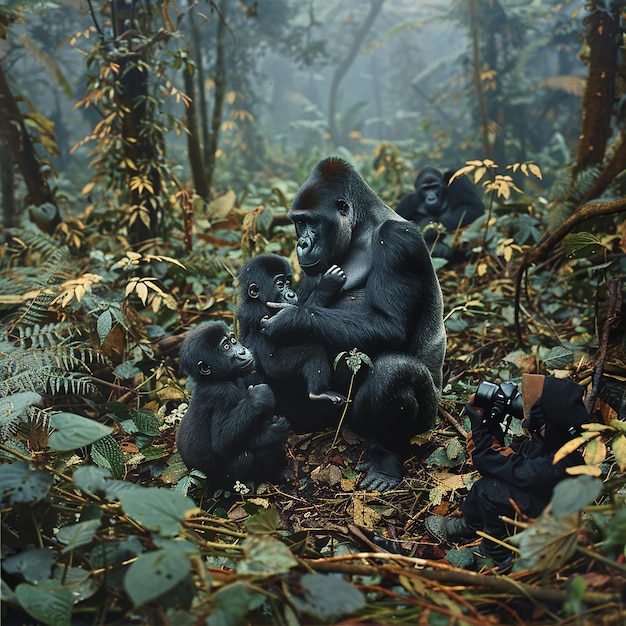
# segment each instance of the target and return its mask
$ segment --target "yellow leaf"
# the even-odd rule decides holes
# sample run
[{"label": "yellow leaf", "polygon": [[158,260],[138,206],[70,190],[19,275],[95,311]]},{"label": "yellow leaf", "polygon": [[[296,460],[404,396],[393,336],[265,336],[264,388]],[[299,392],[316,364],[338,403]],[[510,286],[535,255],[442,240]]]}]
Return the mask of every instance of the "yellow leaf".
[{"label": "yellow leaf", "polygon": [[474,184],[477,184],[482,178],[486,172],[486,168],[484,167],[479,167],[481,168],[477,168],[474,174]]},{"label": "yellow leaf", "polygon": [[91,181],[85,185],[81,191],[81,195],[86,195],[92,190],[95,185],[95,181]]},{"label": "yellow leaf", "polygon": [[482,276],[486,274],[488,270],[488,265],[485,263],[479,263],[477,267],[477,272],[478,276]]},{"label": "yellow leaf", "polygon": [[588,443],[584,452],[584,458],[587,465],[598,466],[606,459],[607,447],[605,443],[600,438],[595,438]]},{"label": "yellow leaf", "polygon": [[570,475],[587,475],[595,477],[601,477],[601,470],[598,466],[584,465],[575,466],[566,468],[566,473]]},{"label": "yellow leaf", "polygon": [[146,285],[142,282],[138,282],[135,290],[138,296],[141,300],[145,306],[146,302],[148,295],[148,289]]},{"label": "yellow leaf", "polygon": [[524,175],[527,176],[528,176],[528,167],[526,163],[523,163],[521,166],[521,170]]},{"label": "yellow leaf", "polygon": [[533,174],[542,181],[542,176],[540,168],[535,164],[530,163],[532,164],[529,164],[529,168],[532,174]]},{"label": "yellow leaf", "polygon": [[228,104],[232,105],[235,101],[237,97],[237,92],[235,91],[231,91],[227,93],[226,98]]},{"label": "yellow leaf", "polygon": [[586,442],[586,439],[582,437],[576,437],[565,444],[556,452],[552,461],[553,465],[557,463],[573,452]]},{"label": "yellow leaf", "polygon": [[594,423],[588,423],[586,424],[582,424],[581,427],[582,430],[593,432],[604,432],[613,430],[610,426],[604,424]]}]

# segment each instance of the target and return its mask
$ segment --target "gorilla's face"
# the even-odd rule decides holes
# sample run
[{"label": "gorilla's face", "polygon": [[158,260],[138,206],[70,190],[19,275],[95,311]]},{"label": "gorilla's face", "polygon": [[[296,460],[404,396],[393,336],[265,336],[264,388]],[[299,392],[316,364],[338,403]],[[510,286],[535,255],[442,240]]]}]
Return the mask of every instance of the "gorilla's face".
[{"label": "gorilla's face", "polygon": [[350,203],[343,199],[331,198],[327,195],[316,198],[316,204],[308,208],[304,208],[301,203],[293,206],[290,212],[290,217],[295,225],[298,238],[296,249],[300,265],[303,271],[310,275],[316,275],[325,272],[331,265],[340,264],[349,246],[352,237],[353,209]]}]

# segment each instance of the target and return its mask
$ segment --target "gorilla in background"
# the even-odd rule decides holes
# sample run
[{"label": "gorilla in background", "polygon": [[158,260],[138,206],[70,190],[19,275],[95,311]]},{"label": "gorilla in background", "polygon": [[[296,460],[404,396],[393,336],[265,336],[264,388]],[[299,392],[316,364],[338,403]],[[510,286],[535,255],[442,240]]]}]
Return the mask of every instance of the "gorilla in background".
[{"label": "gorilla in background", "polygon": [[[316,341],[334,355],[356,348],[374,361],[374,369],[361,368],[355,382],[355,390],[346,418],[352,429],[368,438],[365,458],[359,469],[366,472],[362,482],[364,489],[389,490],[403,478],[403,461],[410,455],[410,438],[433,427],[440,395],[446,338],[444,329],[442,295],[429,253],[418,227],[388,208],[349,163],[332,156],[319,162],[295,196],[289,213],[298,234],[297,253],[304,275],[298,290],[299,305],[285,307],[262,323],[262,332],[276,346],[302,346]],[[316,405],[296,389],[275,386],[277,413],[285,415],[296,432],[308,432],[337,424],[341,411],[333,407]],[[341,290],[324,304],[315,301],[314,293],[324,274],[333,265],[340,265],[347,279]],[[351,373],[342,359],[332,375],[331,389],[344,391],[348,389]]]},{"label": "gorilla in background", "polygon": [[[417,175],[414,185],[416,191],[402,197],[396,209],[397,214],[417,224],[422,231],[428,223],[435,222],[442,224],[448,234],[454,233],[458,229],[470,224],[484,213],[484,206],[474,185],[464,176],[458,178],[449,184],[453,171],[444,172],[432,167],[424,167]],[[432,256],[445,258],[452,262],[462,261],[466,255],[464,251],[452,248],[440,241],[435,242],[438,236],[435,229],[429,228],[423,234]]]},{"label": "gorilla in background", "polygon": [[[327,400],[334,404],[344,404],[346,397],[329,389],[331,370],[330,358],[323,344],[313,343],[289,347],[276,347],[265,333],[261,333],[261,324],[263,319],[276,313],[278,309],[269,307],[267,303],[296,305],[298,301],[296,293],[291,289],[292,271],[288,260],[275,254],[262,254],[246,261],[238,273],[239,297],[236,314],[241,340],[253,353],[259,375],[275,388],[279,385],[299,385],[304,380],[309,400]],[[332,267],[324,274],[310,301],[324,307],[333,295],[338,293],[345,281],[345,275],[339,267]]]},{"label": "gorilla in background", "polygon": [[180,367],[194,382],[193,394],[188,408],[178,428],[176,438],[179,453],[187,467],[202,470],[211,485],[231,489],[236,481],[279,481],[286,464],[283,446],[290,431],[288,421],[274,414],[274,394],[267,384],[249,385],[250,376],[255,366],[251,350],[240,344],[224,322],[207,322],[187,332],[180,351]]}]

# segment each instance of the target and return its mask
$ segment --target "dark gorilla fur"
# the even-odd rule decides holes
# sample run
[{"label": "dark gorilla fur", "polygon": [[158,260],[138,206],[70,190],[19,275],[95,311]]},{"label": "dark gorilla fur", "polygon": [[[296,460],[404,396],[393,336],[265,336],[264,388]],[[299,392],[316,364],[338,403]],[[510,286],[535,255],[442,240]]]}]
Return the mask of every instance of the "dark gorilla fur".
[{"label": "dark gorilla fur", "polygon": [[[433,167],[425,167],[417,173],[414,185],[416,191],[402,197],[397,207],[397,213],[406,219],[415,222],[421,229],[433,222],[440,223],[444,228],[446,233],[454,233],[457,229],[467,226],[484,214],[484,205],[475,187],[465,175],[450,182],[453,172],[449,171],[443,172]],[[436,241],[438,234],[434,228],[425,229],[424,236],[427,244],[432,250],[432,256],[445,258],[451,261],[460,261],[467,256],[464,250],[454,249],[440,241]]]},{"label": "dark gorilla fur", "polygon": [[290,429],[286,419],[274,415],[274,394],[267,384],[248,385],[249,376],[255,366],[251,351],[239,343],[225,322],[209,322],[200,325],[187,333],[180,350],[180,367],[194,382],[193,394],[188,408],[177,430],[177,448],[187,467],[198,469],[207,475],[207,481],[214,486],[232,489],[234,482],[279,480],[285,467],[285,456],[283,447]]},{"label": "dark gorilla fur", "polygon": [[[247,260],[238,273],[239,298],[236,312],[240,336],[244,344],[250,348],[254,356],[259,374],[274,388],[278,385],[299,385],[303,380],[310,400],[327,400],[334,404],[345,403],[345,396],[329,390],[331,367],[329,355],[323,345],[312,343],[289,347],[276,347],[261,330],[261,320],[276,313],[278,309],[269,307],[267,302],[282,305],[297,304],[297,295],[290,289],[292,270],[288,260],[275,254],[264,254]],[[320,306],[339,291],[345,280],[345,276],[339,268],[331,268],[324,276],[315,293],[316,300]]]},{"label": "dark gorilla fur", "polygon": [[[416,225],[403,219],[383,203],[352,166],[339,158],[328,158],[318,163],[293,200],[290,213],[298,235],[297,249],[300,265],[305,273],[298,291],[299,305],[285,308],[262,323],[263,332],[274,345],[301,346],[312,341],[324,346],[333,355],[356,348],[374,360],[373,371],[360,373],[347,418],[352,428],[369,439],[365,459],[359,468],[367,472],[361,484],[364,488],[384,490],[395,486],[403,476],[403,461],[410,453],[410,438],[433,427],[441,388],[446,338],[444,329],[442,295],[424,239]],[[330,407],[323,412],[295,389],[276,386],[277,412],[285,415],[296,431],[304,432],[326,427],[338,420],[339,411]],[[333,265],[339,265],[347,276],[342,290],[323,304],[315,301],[314,292],[324,273]],[[343,359],[331,380],[331,389],[347,390],[351,374]]]}]

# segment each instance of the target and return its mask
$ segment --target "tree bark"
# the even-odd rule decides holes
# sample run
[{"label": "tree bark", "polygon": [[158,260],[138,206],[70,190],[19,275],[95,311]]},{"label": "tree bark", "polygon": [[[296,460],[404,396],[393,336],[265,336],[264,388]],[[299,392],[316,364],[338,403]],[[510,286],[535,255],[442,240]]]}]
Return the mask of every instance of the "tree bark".
[{"label": "tree bark", "polygon": [[226,74],[224,39],[227,31],[225,10],[227,2],[226,0],[221,0],[219,11],[219,20],[217,29],[216,46],[215,89],[213,112],[211,123],[211,129],[206,151],[207,156],[206,161],[206,174],[208,191],[210,193],[212,186],[215,168],[216,156],[219,143],[219,134],[222,121],[227,79]]},{"label": "tree bark", "polygon": [[188,62],[184,70],[184,75],[185,91],[190,100],[187,107],[185,124],[187,129],[187,139],[188,155],[194,186],[197,194],[207,201],[209,192],[205,174],[204,161],[199,133],[198,120],[198,101],[196,97],[195,82],[194,76],[190,71],[190,65]]},{"label": "tree bark", "polygon": [[596,1],[591,3],[590,14],[585,20],[587,27],[586,39],[589,50],[589,70],[582,105],[581,133],[578,148],[577,160],[574,170],[574,175],[589,167],[603,162],[608,141],[611,135],[611,122],[614,103],[618,53],[621,41],[619,17],[615,9],[610,9],[603,2],[601,8]]},{"label": "tree bark", "polygon": [[23,116],[11,91],[5,73],[0,65],[0,127],[1,133],[9,147],[12,158],[19,168],[29,193],[28,203],[35,206],[39,206],[46,203],[56,206],[53,195],[47,182],[41,173],[41,162],[37,154],[32,140],[25,125]]}]

